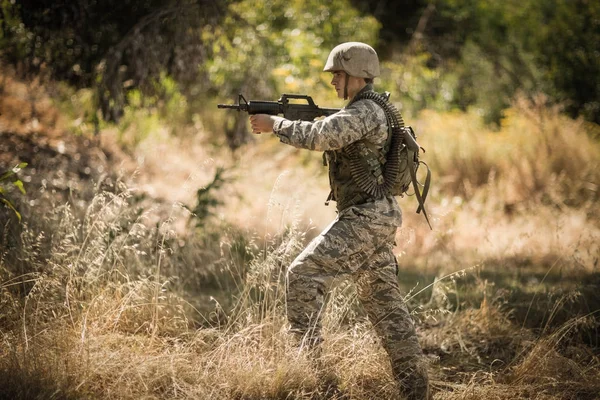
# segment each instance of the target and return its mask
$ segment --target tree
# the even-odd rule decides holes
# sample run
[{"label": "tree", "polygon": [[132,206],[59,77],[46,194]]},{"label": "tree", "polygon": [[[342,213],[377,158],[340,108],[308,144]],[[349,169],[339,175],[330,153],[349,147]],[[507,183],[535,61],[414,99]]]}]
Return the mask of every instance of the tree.
[{"label": "tree", "polygon": [[[427,31],[427,45],[429,53],[438,54],[441,59],[459,59],[460,81],[456,98],[463,107],[475,103],[484,104],[491,120],[498,120],[502,110],[517,91],[529,95],[539,92],[547,93],[553,101],[564,104],[572,116],[581,115],[594,122],[600,123],[600,82],[597,78],[600,74],[600,2],[586,0],[429,0],[435,5],[437,12]],[[501,96],[504,100],[496,101]]]},{"label": "tree", "polygon": [[146,92],[152,92],[156,80],[165,72],[180,82],[198,81],[198,64],[203,62],[207,44],[203,42],[201,32],[208,25],[216,25],[224,15],[225,3],[206,0],[101,0],[64,0],[59,2],[51,0],[22,0],[15,4],[7,0],[1,0],[2,38],[0,50],[5,61],[19,66],[22,73],[39,73],[41,68],[46,68],[54,78],[67,81],[78,87],[96,87],[98,104],[105,119],[115,122],[122,116],[126,89],[134,87]]}]

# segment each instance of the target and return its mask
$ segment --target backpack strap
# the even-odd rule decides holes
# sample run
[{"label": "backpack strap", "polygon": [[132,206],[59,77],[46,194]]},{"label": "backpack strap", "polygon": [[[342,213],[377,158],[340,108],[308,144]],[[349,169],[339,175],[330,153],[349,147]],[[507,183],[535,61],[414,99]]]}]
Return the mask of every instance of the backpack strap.
[{"label": "backpack strap", "polygon": [[418,214],[422,210],[425,218],[431,230],[433,230],[424,205],[429,189],[430,185],[431,176],[431,172],[427,164],[423,162],[419,162],[419,164],[422,163],[426,166],[427,170],[427,174],[422,194],[419,190],[418,183],[414,166],[415,166],[414,156],[410,152],[407,158],[408,162],[408,167],[411,175],[411,179],[415,193],[415,195],[418,201],[419,205],[417,212]]},{"label": "backpack strap", "polygon": [[[422,198],[423,202],[423,204],[426,200],[430,186],[431,180],[431,171],[426,163],[422,161],[419,161],[419,164],[423,164],[427,170],[427,173],[424,185],[423,186]],[[422,209],[423,210],[424,210],[424,206],[420,204],[417,210],[417,213],[420,213]]]}]

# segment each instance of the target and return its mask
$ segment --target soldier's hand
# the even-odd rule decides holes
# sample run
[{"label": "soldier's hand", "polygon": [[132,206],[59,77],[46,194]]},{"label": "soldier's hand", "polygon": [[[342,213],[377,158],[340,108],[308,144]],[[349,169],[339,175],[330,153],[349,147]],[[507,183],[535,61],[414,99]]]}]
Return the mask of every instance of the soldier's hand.
[{"label": "soldier's hand", "polygon": [[250,121],[253,133],[258,134],[262,132],[273,132],[273,127],[275,122],[278,117],[273,116],[265,114],[250,115]]}]

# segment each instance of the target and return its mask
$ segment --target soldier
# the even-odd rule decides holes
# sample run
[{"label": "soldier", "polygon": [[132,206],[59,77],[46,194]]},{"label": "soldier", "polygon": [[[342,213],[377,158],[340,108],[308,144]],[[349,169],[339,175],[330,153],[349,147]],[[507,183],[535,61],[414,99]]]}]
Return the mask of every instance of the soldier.
[{"label": "soldier", "polygon": [[[380,183],[390,137],[385,110],[373,100],[361,99],[361,95],[373,91],[373,79],[379,75],[379,61],[375,50],[365,43],[349,42],[336,46],[329,55],[324,70],[333,73],[332,83],[339,98],[349,99],[349,103],[342,110],[319,121],[291,121],[281,117],[259,114],[250,117],[253,133],[272,132],[284,143],[300,148],[324,152],[324,162],[328,164],[331,190],[328,200],[336,200],[338,216],[294,261],[288,271],[287,312],[292,331],[315,346],[321,342],[321,326],[320,317],[328,289],[327,284],[333,277],[350,277],[356,283],[359,299],[390,357],[393,373],[400,386],[401,396],[410,399],[427,399],[429,395],[428,375],[413,323],[402,297],[396,277],[397,261],[392,251],[396,231],[402,222],[402,213],[393,195],[372,196],[367,189],[370,180]],[[365,170],[357,180],[356,165]],[[349,151],[353,144],[360,151]]]}]

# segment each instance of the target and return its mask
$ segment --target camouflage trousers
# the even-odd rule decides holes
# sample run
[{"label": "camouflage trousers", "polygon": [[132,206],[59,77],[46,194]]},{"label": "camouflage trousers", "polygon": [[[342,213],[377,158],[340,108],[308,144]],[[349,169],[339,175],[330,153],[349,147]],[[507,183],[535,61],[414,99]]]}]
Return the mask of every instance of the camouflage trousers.
[{"label": "camouflage trousers", "polygon": [[427,375],[422,362],[422,351],[417,339],[413,322],[401,295],[396,276],[397,264],[392,248],[396,230],[395,226],[374,223],[373,218],[364,215],[357,211],[350,210],[337,219],[316,238],[308,246],[294,261],[288,271],[288,283],[287,312],[292,331],[315,343],[319,343],[321,339],[321,326],[320,317],[323,310],[329,282],[334,278],[343,277],[351,278],[355,283],[360,301],[390,358],[394,375],[401,384],[410,386],[419,385],[415,380],[425,380],[419,384],[427,386]]}]

